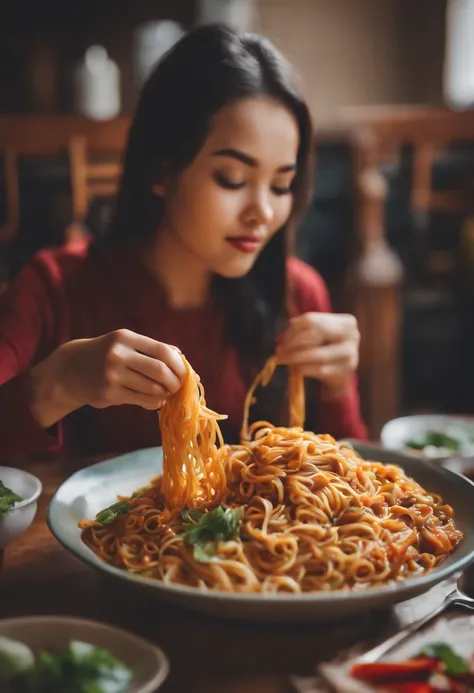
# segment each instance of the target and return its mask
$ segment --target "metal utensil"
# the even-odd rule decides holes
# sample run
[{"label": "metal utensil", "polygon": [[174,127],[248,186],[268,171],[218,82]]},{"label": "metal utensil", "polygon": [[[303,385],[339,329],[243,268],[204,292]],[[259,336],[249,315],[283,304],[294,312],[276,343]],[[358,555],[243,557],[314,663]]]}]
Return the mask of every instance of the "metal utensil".
[{"label": "metal utensil", "polygon": [[372,663],[378,660],[393,648],[412,635],[441,613],[451,606],[459,606],[474,610],[474,598],[468,596],[465,591],[470,586],[472,591],[474,591],[474,564],[472,564],[462,573],[458,574],[456,584],[437,608],[419,620],[409,625],[369,651],[357,658],[358,663]]}]

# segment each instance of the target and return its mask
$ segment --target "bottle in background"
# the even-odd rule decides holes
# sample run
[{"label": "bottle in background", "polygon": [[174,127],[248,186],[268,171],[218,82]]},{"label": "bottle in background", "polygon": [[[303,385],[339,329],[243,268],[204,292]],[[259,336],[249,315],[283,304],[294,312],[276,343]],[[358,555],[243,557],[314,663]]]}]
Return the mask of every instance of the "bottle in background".
[{"label": "bottle in background", "polygon": [[118,115],[121,109],[120,88],[120,71],[115,62],[109,57],[105,48],[99,45],[93,45],[87,49],[83,59],[76,68],[74,78],[75,111],[91,118],[101,120],[110,119]]}]

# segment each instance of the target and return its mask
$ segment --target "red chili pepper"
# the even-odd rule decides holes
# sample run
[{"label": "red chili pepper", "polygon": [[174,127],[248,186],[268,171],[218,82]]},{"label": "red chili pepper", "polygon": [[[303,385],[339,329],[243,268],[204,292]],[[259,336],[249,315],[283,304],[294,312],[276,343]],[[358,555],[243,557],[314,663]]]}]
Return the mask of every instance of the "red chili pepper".
[{"label": "red chili pepper", "polygon": [[466,693],[474,688],[474,673],[469,672],[464,674],[453,674],[449,676],[450,684],[450,693]]},{"label": "red chili pepper", "polygon": [[354,678],[372,681],[391,683],[402,679],[418,678],[419,676],[423,678],[423,674],[429,674],[433,672],[443,670],[444,666],[440,660],[432,658],[418,658],[414,659],[409,659],[402,662],[380,662],[368,664],[357,664],[352,667],[351,674]]},{"label": "red chili pepper", "polygon": [[423,682],[409,682],[407,683],[402,683],[388,689],[394,693],[435,693],[438,689],[433,688],[429,683]]}]

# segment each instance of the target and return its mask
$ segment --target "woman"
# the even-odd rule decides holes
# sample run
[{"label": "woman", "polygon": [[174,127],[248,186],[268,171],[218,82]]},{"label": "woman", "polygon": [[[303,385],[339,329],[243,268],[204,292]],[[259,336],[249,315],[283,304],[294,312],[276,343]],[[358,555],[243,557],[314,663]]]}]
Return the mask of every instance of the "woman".
[{"label": "woman", "polygon": [[[308,199],[311,164],[312,131],[308,109],[293,83],[289,67],[267,40],[218,26],[204,26],[188,34],[165,56],[146,83],[131,127],[115,216],[105,239],[88,246],[41,251],[17,277],[0,300],[0,404],[3,455],[12,458],[39,451],[64,449],[78,453],[123,451],[160,443],[156,410],[168,396],[179,389],[184,364],[171,345],[178,345],[201,377],[209,406],[230,416],[223,429],[229,443],[237,440],[242,418],[244,396],[253,377],[275,350],[281,364],[300,368],[307,379],[311,408],[307,425],[314,430],[340,436],[364,437],[365,430],[360,418],[354,373],[357,366],[359,335],[354,317],[333,314],[323,280],[310,268],[290,256],[296,222]],[[251,417],[285,422],[285,368],[268,388],[260,393]]]}]

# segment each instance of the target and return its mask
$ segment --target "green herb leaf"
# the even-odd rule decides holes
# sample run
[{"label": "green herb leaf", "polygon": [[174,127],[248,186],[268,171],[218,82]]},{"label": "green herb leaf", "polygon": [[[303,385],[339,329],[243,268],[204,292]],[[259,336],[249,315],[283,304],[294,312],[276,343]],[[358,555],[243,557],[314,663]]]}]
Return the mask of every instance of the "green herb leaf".
[{"label": "green herb leaf", "polygon": [[156,568],[144,568],[146,569],[141,569],[131,570],[130,572],[134,574],[141,575],[147,577],[151,577],[155,574],[156,570]]},{"label": "green herb leaf", "polygon": [[[5,675],[7,679],[0,677],[1,681],[7,684],[9,693],[91,693],[129,693],[133,678],[133,671],[115,658],[108,650],[80,641],[72,641],[67,649],[60,652],[46,651],[41,652],[36,661],[31,651],[22,644],[4,638],[0,650],[6,657],[0,663],[0,673]],[[0,689],[5,690],[1,682]]]},{"label": "green herb leaf", "polygon": [[187,510],[186,510],[181,513],[182,519],[183,519],[187,522],[197,522],[201,519],[204,514],[202,511],[195,509],[189,509]]},{"label": "green herb leaf", "polygon": [[199,543],[194,546],[193,553],[195,560],[202,563],[207,563],[211,561],[216,555],[216,542],[207,542],[203,544]]},{"label": "green herb leaf", "polygon": [[35,663],[34,655],[29,647],[20,642],[1,636],[0,637],[0,683],[8,680],[31,669]]},{"label": "green herb leaf", "polygon": [[0,515],[6,515],[13,507],[16,503],[22,501],[23,499],[9,488],[5,486],[0,479]]},{"label": "green herb leaf", "polygon": [[447,645],[442,643],[426,646],[420,653],[420,655],[424,655],[428,657],[441,660],[446,665],[446,673],[449,675],[464,674],[469,672],[469,667],[467,662]]},{"label": "green herb leaf", "polygon": [[410,440],[406,443],[406,447],[416,450],[422,450],[426,447],[431,446],[439,448],[446,448],[453,451],[459,451],[461,446],[460,441],[450,435],[437,431],[429,431],[423,438]]},{"label": "green herb leaf", "polygon": [[68,659],[84,677],[81,693],[124,693],[128,691],[132,678],[132,671],[120,662],[107,650],[79,641],[72,641],[67,654]]},{"label": "green herb leaf", "polygon": [[130,508],[128,501],[119,501],[97,513],[95,520],[102,524],[109,524],[116,519],[118,515],[123,514],[129,512]]},{"label": "green herb leaf", "polygon": [[48,674],[51,678],[56,679],[60,679],[62,674],[63,664],[63,657],[55,653],[47,651],[43,651],[39,656],[39,664],[44,674]]},{"label": "green herb leaf", "polygon": [[183,519],[184,540],[187,545],[194,547],[194,558],[200,562],[209,562],[216,554],[217,542],[230,540],[238,535],[242,509],[225,509],[221,506],[209,512],[204,512],[194,509],[185,511],[181,514]]}]

